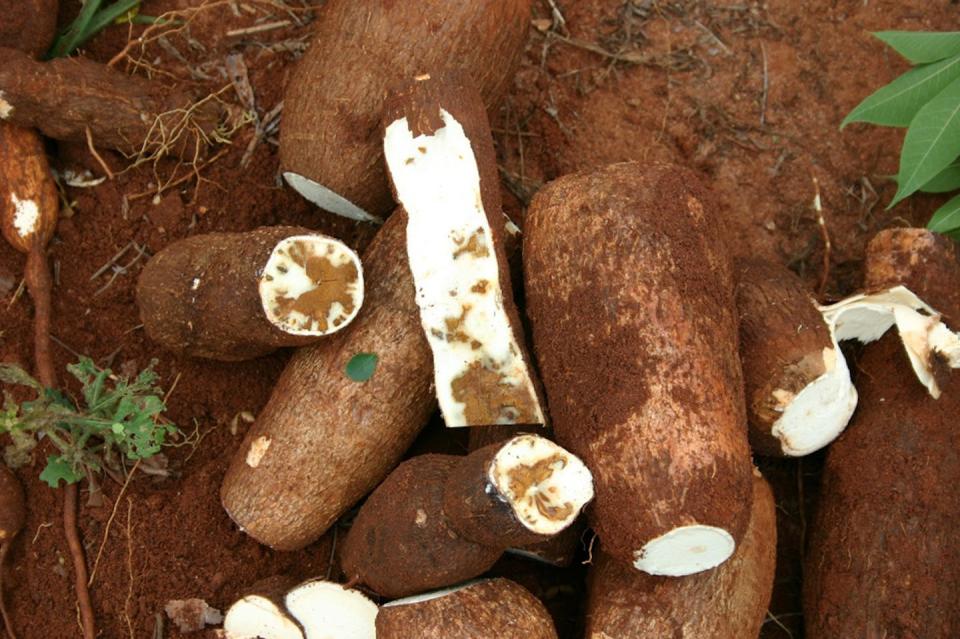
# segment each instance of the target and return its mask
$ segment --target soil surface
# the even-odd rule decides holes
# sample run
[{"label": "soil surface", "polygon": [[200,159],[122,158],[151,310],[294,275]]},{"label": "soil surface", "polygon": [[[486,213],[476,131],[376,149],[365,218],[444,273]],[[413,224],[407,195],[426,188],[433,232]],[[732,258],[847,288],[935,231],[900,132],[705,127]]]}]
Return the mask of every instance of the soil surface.
[{"label": "soil surface", "polygon": [[[859,100],[906,69],[906,64],[868,33],[879,29],[960,30],[956,3],[948,0],[715,0],[537,0],[523,66],[493,122],[507,210],[519,221],[532,194],[544,183],[566,173],[618,160],[668,159],[701,170],[720,199],[732,251],[785,262],[830,300],[858,287],[865,243],[877,230],[894,225],[922,225],[943,199],[919,195],[888,211],[902,131],[857,125],[839,132],[840,120]],[[224,610],[246,585],[280,572],[303,578],[328,574],[335,533],[295,554],[270,551],[239,532],[220,507],[217,488],[248,424],[241,415],[258,414],[289,354],[283,352],[246,363],[225,364],[174,357],[144,337],[134,299],[135,281],[148,256],[176,239],[208,231],[242,231],[270,224],[302,225],[330,233],[361,249],[376,230],[318,211],[280,183],[275,128],[258,136],[249,108],[261,122],[279,105],[291,66],[310,40],[312,13],[308,2],[272,0],[143,0],[141,14],[155,16],[179,9],[164,39],[130,47],[114,66],[169,85],[178,84],[223,101],[234,113],[232,130],[194,168],[169,159],[124,170],[131,161],[110,151],[99,152],[116,177],[89,188],[65,187],[62,217],[49,254],[55,277],[53,330],[59,372],[82,353],[117,371],[134,372],[155,359],[168,396],[168,416],[184,431],[178,447],[166,450],[167,477],[136,473],[126,488],[104,476],[102,503],[90,503],[82,491],[81,532],[93,576],[92,594],[102,638],[180,637],[162,613],[167,600],[199,597]],[[71,567],[61,523],[62,494],[37,479],[46,453],[41,445],[34,465],[17,470],[28,496],[28,524],[14,544],[5,577],[9,605],[21,638],[79,637]],[[763,637],[802,637],[799,559],[821,463],[816,456],[800,461],[760,461],[779,498],[780,557],[776,589]],[[32,302],[19,289],[25,258],[5,245],[0,247],[0,360],[32,366]],[[556,613],[562,637],[579,636],[577,604],[582,598],[584,568],[544,569],[512,557],[494,569],[497,574],[514,574]],[[110,25],[81,54],[107,63],[148,26]],[[49,144],[53,166],[102,176],[105,171],[84,145]],[[414,450],[464,452],[464,433],[446,434],[434,423]],[[819,181],[832,251],[822,288],[824,243],[813,209],[814,177]],[[225,67],[241,55],[253,94],[233,88]],[[75,17],[80,2],[62,1],[60,25]]]}]

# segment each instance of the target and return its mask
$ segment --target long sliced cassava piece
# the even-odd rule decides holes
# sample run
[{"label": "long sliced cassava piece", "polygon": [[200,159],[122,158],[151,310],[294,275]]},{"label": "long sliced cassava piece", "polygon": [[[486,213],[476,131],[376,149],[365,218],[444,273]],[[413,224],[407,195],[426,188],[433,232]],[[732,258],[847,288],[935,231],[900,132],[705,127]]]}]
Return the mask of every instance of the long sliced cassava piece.
[{"label": "long sliced cassava piece", "polygon": [[755,639],[759,634],[772,593],[776,563],[776,514],[774,498],[769,486],[757,471],[754,478],[751,514],[746,533],[733,556],[715,570],[678,579],[644,574],[600,551],[595,553],[588,580],[587,639],[644,639],[658,637],[677,639]]},{"label": "long sliced cassava piece", "polygon": [[137,300],[147,336],[175,352],[186,355],[228,361],[248,359],[269,353],[279,347],[304,345],[344,328],[357,314],[363,302],[363,273],[359,257],[341,241],[297,227],[263,227],[246,233],[213,233],[192,236],[168,245],[148,262],[138,281]]},{"label": "long sliced cassava piece", "polygon": [[514,300],[503,235],[496,156],[481,96],[469,81],[459,74],[433,75],[425,74],[392,91],[386,102],[384,120],[384,154],[397,200],[408,214],[407,253],[416,289],[421,322],[433,353],[436,392],[447,427],[498,424],[541,424],[545,421]]},{"label": "long sliced cassava piece", "polygon": [[[300,549],[320,537],[332,523],[386,477],[407,450],[436,407],[431,389],[432,371],[430,351],[421,329],[405,248],[405,214],[398,212],[385,224],[364,253],[365,303],[355,320],[344,329],[314,345],[301,348],[293,355],[266,405],[249,430],[229,468],[221,488],[221,500],[227,512],[240,527],[258,541],[279,550]],[[373,374],[366,379],[348,376],[347,367],[358,356],[375,362]]]},{"label": "long sliced cassava piece", "polygon": [[858,401],[847,364],[818,306],[799,278],[783,265],[748,258],[737,263],[737,304],[740,321],[740,351],[747,401],[750,443],[756,453],[774,456],[802,456],[818,450],[835,439],[848,423]]},{"label": "long sliced cassava piece", "polygon": [[430,69],[458,68],[474,78],[488,107],[494,105],[505,91],[518,64],[528,32],[531,15],[531,0],[425,0],[399,3],[394,0],[341,0],[327,3],[317,10],[315,35],[308,50],[296,66],[284,96],[284,117],[280,143],[281,166],[288,183],[305,197],[325,209],[355,219],[371,221],[389,213],[393,205],[384,168],[379,124],[386,89]]},{"label": "long sliced cassava piece", "polygon": [[[804,574],[804,605],[806,636],[812,639],[848,639],[852,637],[960,637],[960,564],[957,560],[956,530],[960,515],[960,432],[957,422],[960,411],[960,372],[951,370],[936,356],[933,369],[941,392],[937,400],[914,378],[913,365],[905,354],[899,336],[892,332],[866,347],[858,365],[859,409],[847,430],[829,448],[823,475],[818,510],[812,524]],[[881,232],[867,247],[866,284],[869,291],[902,284],[936,307],[947,321],[960,321],[960,266],[955,245],[948,239],[920,229],[901,229]]]},{"label": "long sliced cassava piece", "polygon": [[421,639],[556,639],[557,635],[552,619],[541,602],[523,587],[507,579],[498,578],[473,582],[457,587],[393,601],[382,606],[376,620],[376,639],[406,639],[414,637]]},{"label": "long sliced cassava piece", "polygon": [[559,179],[542,189],[532,202],[525,227],[523,252],[528,314],[533,327],[534,345],[558,442],[583,459],[594,475],[596,496],[589,518],[607,552],[647,573],[678,576],[716,567],[730,556],[744,533],[749,515],[752,467],[747,437],[732,274],[713,200],[692,171],[666,164],[623,163]]},{"label": "long sliced cassava piece", "polygon": [[478,576],[490,568],[503,553],[504,547],[487,546],[464,538],[453,529],[443,510],[444,488],[450,473],[464,458],[448,455],[426,454],[405,461],[369,496],[356,517],[343,543],[341,559],[343,571],[347,578],[362,583],[384,597],[403,597],[450,585]]}]

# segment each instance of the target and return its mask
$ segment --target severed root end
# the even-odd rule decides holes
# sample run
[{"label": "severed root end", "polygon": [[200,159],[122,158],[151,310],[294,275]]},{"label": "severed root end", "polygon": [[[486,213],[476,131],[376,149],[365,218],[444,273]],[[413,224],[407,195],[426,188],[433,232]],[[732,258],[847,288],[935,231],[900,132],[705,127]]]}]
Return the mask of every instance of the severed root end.
[{"label": "severed root end", "polygon": [[286,607],[303,628],[305,639],[375,639],[376,634],[375,622],[378,610],[377,606],[365,596],[357,591],[346,589],[341,584],[320,580],[313,580],[305,583],[291,590],[285,597]]},{"label": "severed root end", "polygon": [[491,462],[488,474],[490,484],[503,500],[510,504],[517,519],[528,529],[536,534],[554,535],[568,527],[577,517],[585,505],[593,499],[594,493],[592,474],[580,459],[551,441],[535,435],[522,435],[512,439],[501,447]]},{"label": "severed root end", "polygon": [[379,224],[383,224],[383,219],[369,213],[352,202],[321,184],[299,174],[287,171],[282,174],[288,184],[302,196],[319,207],[343,217],[359,221]]},{"label": "severed root end", "polygon": [[292,620],[275,604],[269,598],[259,595],[249,595],[239,600],[230,607],[224,620],[223,629],[226,639],[304,639],[304,636],[297,624]]},{"label": "severed root end", "polygon": [[353,321],[362,304],[364,291],[362,267],[357,254],[340,241],[320,235],[299,235],[286,238],[277,244],[269,258],[260,279],[259,288],[262,305],[268,320],[279,329],[290,334],[318,336],[334,333]]},{"label": "severed root end", "polygon": [[783,413],[772,426],[771,434],[780,440],[784,454],[790,456],[803,456],[816,451],[833,441],[846,427],[857,405],[858,396],[850,377],[849,369],[838,345],[834,343],[834,348],[825,348],[822,352],[824,372],[796,394],[786,391],[774,392],[778,411]]},{"label": "severed root end", "polygon": [[685,576],[713,568],[727,560],[735,550],[735,542],[730,533],[721,528],[703,525],[690,525],[676,528],[665,534],[650,541],[639,551],[635,552],[634,565],[637,569],[653,575],[674,576]]}]

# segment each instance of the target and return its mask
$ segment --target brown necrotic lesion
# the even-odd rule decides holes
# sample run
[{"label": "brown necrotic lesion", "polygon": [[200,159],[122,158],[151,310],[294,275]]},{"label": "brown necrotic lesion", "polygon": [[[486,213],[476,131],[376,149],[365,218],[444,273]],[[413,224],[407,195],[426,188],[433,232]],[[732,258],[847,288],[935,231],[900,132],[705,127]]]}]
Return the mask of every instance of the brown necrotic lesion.
[{"label": "brown necrotic lesion", "polygon": [[[319,255],[314,252],[314,245],[306,242],[294,242],[289,246],[288,255],[293,262],[302,268],[313,284],[312,288],[295,297],[288,296],[283,292],[278,292],[274,312],[277,317],[293,325],[295,315],[302,316],[301,327],[324,332],[337,327],[353,313],[355,304],[354,286],[358,283],[358,273],[356,265],[351,261],[338,265],[333,262],[334,246],[328,246],[325,254]],[[343,311],[330,321],[331,308],[339,302]]]},{"label": "brown necrotic lesion", "polygon": [[563,469],[566,465],[566,460],[562,455],[556,454],[531,464],[519,464],[508,471],[508,489],[517,501],[522,500],[532,504],[540,515],[548,520],[561,521],[568,519],[573,513],[575,507],[570,503],[556,504],[549,493],[557,490],[548,488],[544,489],[540,487],[551,478],[555,472]]},{"label": "brown necrotic lesion", "polygon": [[528,423],[537,423],[538,408],[530,391],[526,386],[512,383],[509,377],[494,362],[487,365],[480,361],[473,361],[464,372],[453,380],[451,384],[454,400],[464,405],[465,422],[469,424]]},{"label": "brown necrotic lesion", "polygon": [[465,254],[471,255],[478,258],[488,257],[490,252],[486,238],[485,230],[480,226],[464,241],[455,241],[458,247],[453,254],[453,258],[456,259]]}]

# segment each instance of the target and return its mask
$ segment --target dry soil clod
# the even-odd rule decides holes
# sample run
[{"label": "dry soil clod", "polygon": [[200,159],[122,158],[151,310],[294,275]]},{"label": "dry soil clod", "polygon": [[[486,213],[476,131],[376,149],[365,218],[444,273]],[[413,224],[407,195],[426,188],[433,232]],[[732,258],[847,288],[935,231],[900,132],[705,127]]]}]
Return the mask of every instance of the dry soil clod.
[{"label": "dry soil clod", "polygon": [[[960,431],[955,427],[960,410],[960,374],[934,363],[941,394],[936,400],[920,385],[903,381],[912,375],[913,364],[904,354],[899,337],[890,333],[866,347],[859,363],[860,406],[850,426],[828,450],[816,516],[813,523],[804,573],[805,635],[811,639],[835,639],[860,636],[951,637],[960,635],[960,609],[956,585],[960,580],[955,543],[957,522],[960,518],[960,494],[955,488],[960,472]],[[881,233],[868,245],[865,280],[869,289],[905,286],[937,305],[948,318],[960,317],[960,261],[952,241],[921,229],[899,229]]]},{"label": "dry soil clod", "polygon": [[589,518],[608,553],[650,574],[681,576],[712,568],[729,558],[743,534],[749,517],[752,466],[746,432],[732,271],[713,201],[693,172],[673,165],[624,163],[562,178],[542,189],[533,200],[525,227],[523,252],[527,299],[535,346],[558,442],[582,458],[593,473],[596,495]]},{"label": "dry soil clod", "polygon": [[382,606],[376,620],[376,639],[404,639],[410,637],[422,639],[557,639],[553,621],[541,602],[523,587],[507,579],[498,578],[468,583],[457,587],[393,601]]},{"label": "dry soil clod", "polygon": [[390,92],[384,111],[384,154],[396,199],[408,214],[407,253],[416,289],[421,322],[433,353],[435,388],[447,427],[498,424],[544,424],[544,415],[514,300],[504,242],[496,157],[481,95],[465,76],[458,74],[423,74]]},{"label": "dry soil clod", "polygon": [[88,129],[96,146],[118,150],[128,156],[154,156],[169,152],[191,159],[202,152],[219,123],[221,111],[216,101],[197,102],[188,94],[139,77],[129,76],[83,57],[59,58],[45,62],[34,61],[29,55],[13,49],[0,47],[0,118],[24,127],[35,127],[48,137],[63,141],[86,142]]},{"label": "dry soil clod", "polygon": [[12,542],[24,525],[26,517],[26,508],[22,486],[11,470],[5,465],[0,464],[0,612],[2,616],[8,639],[16,639],[15,632],[5,604],[5,591],[3,587],[3,576],[5,568],[5,560]]},{"label": "dry soil clod", "polygon": [[432,0],[413,3],[399,3],[392,0],[357,0],[349,2],[329,2],[318,10],[314,40],[294,70],[284,97],[284,119],[281,131],[281,166],[288,183],[306,198],[332,212],[363,221],[377,221],[392,210],[392,203],[384,167],[378,124],[382,111],[384,93],[389,87],[428,70],[454,66],[474,77],[488,107],[498,102],[516,68],[528,32],[531,9],[531,0]]},{"label": "dry soil clod", "polygon": [[814,299],[797,276],[784,266],[756,260],[744,260],[737,264],[737,303],[740,320],[740,352],[746,393],[751,447],[759,454],[777,456],[802,456],[818,450],[835,439],[846,426],[856,406],[857,396],[846,362]]},{"label": "dry soil clod", "polygon": [[[246,532],[265,545],[284,550],[300,549],[320,537],[334,521],[377,485],[394,468],[434,410],[430,351],[419,324],[412,280],[405,256],[405,214],[395,214],[381,229],[363,255],[365,290],[364,308],[349,326],[315,345],[301,348],[293,355],[272,394],[231,463],[221,489],[221,500],[230,517]],[[355,381],[346,375],[346,366],[358,353],[369,353],[377,356],[375,371],[368,381]]]},{"label": "dry soil clod", "polygon": [[712,571],[679,579],[673,579],[643,574],[603,552],[596,553],[589,577],[586,639],[644,639],[650,637],[670,637],[676,639],[748,639],[757,637],[765,618],[773,587],[776,564],[776,514],[773,494],[766,481],[757,472],[754,479],[751,517],[744,537],[733,556],[726,562]]},{"label": "dry soil clod", "polygon": [[357,255],[341,241],[297,227],[265,227],[245,233],[215,233],[191,236],[167,246],[147,263],[137,285],[137,299],[147,335],[178,354],[228,361],[247,359],[263,355],[280,347],[304,345],[343,329],[357,316],[364,299],[363,269]]}]

